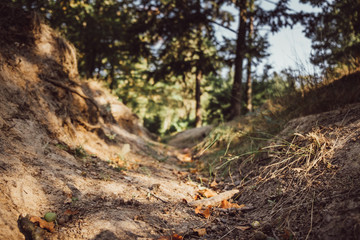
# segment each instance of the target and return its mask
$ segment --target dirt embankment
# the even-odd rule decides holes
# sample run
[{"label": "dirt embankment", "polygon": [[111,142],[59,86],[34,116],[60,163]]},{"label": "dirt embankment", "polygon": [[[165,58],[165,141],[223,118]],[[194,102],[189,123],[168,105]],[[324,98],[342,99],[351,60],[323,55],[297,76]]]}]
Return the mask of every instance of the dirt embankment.
[{"label": "dirt embankment", "polygon": [[37,16],[0,4],[0,32],[1,36],[0,57],[0,227],[0,239],[24,239],[17,222],[20,215],[44,216],[47,211],[56,212],[58,216],[58,225],[54,233],[44,232],[39,234],[50,239],[133,239],[170,234],[174,231],[187,231],[189,225],[195,226],[202,221],[193,214],[189,214],[184,207],[179,208],[183,199],[191,200],[197,185],[178,180],[176,166],[163,163],[167,150],[160,147],[149,139],[146,132],[139,124],[135,115],[102,87],[101,83],[93,81],[80,81],[77,72],[76,53],[74,47],[58,34],[40,21]]}]

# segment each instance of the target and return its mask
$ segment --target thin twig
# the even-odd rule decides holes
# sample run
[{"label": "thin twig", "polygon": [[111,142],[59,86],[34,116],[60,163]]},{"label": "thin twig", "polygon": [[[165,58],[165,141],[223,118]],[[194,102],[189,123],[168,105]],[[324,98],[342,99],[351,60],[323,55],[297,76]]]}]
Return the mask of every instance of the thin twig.
[{"label": "thin twig", "polygon": [[152,196],[161,201],[164,203],[168,203],[168,201],[164,200],[153,193],[149,191],[148,190],[148,194],[152,195]]},{"label": "thin twig", "polygon": [[228,235],[234,230],[237,228],[234,228],[232,229],[220,238],[217,240],[220,240],[227,236]]}]

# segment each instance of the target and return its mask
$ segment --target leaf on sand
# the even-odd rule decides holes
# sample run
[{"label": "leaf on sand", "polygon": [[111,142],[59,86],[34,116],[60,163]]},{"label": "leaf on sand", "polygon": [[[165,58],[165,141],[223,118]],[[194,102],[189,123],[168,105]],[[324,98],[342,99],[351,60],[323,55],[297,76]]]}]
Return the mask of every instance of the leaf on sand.
[{"label": "leaf on sand", "polygon": [[205,218],[209,218],[211,214],[211,208],[213,207],[209,206],[204,210],[203,211],[202,206],[198,206],[195,210],[196,215],[197,214],[200,214],[204,216]]},{"label": "leaf on sand", "polygon": [[197,191],[203,196],[207,198],[209,198],[217,195],[218,194],[214,191],[210,189],[205,189]]},{"label": "leaf on sand", "polygon": [[231,203],[226,200],[223,200],[220,205],[220,208],[227,209],[231,208],[235,208],[240,209],[245,207],[245,205],[243,204],[239,205],[236,203]]},{"label": "leaf on sand", "polygon": [[198,214],[199,214],[202,208],[202,206],[199,206],[195,208],[195,213]]},{"label": "leaf on sand", "polygon": [[219,194],[213,197],[207,199],[197,200],[193,201],[188,203],[188,205],[193,207],[202,206],[217,206],[225,199],[229,199],[234,195],[240,191],[236,189],[232,190],[230,190]]},{"label": "leaf on sand", "polygon": [[189,172],[185,172],[173,170],[173,173],[180,177],[187,177],[185,176],[189,175]]},{"label": "leaf on sand", "polygon": [[192,158],[191,153],[175,153],[176,157],[180,160],[178,161],[185,162],[192,162],[193,159]]},{"label": "leaf on sand", "polygon": [[194,197],[194,200],[198,200],[203,198],[198,194],[197,193]]},{"label": "leaf on sand", "polygon": [[163,236],[157,239],[158,240],[183,240],[183,237],[182,236],[175,233],[170,236]]},{"label": "leaf on sand", "polygon": [[205,228],[201,228],[199,229],[193,229],[194,232],[197,232],[200,237],[204,236],[205,234],[206,236],[206,232],[207,233]]},{"label": "leaf on sand", "polygon": [[34,223],[38,223],[41,228],[46,229],[51,232],[53,232],[56,230],[54,229],[55,225],[54,222],[47,222],[46,220],[42,219],[39,217],[35,216],[31,216],[30,219],[30,221]]}]

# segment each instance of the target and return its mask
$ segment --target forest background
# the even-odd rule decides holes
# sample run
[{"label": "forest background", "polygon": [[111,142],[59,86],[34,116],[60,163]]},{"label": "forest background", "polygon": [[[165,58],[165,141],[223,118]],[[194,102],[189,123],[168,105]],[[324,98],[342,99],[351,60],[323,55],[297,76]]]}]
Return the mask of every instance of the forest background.
[{"label": "forest background", "polygon": [[[122,102],[131,108],[150,131],[161,136],[204,125],[215,124],[257,111],[267,100],[303,91],[307,88],[359,69],[360,43],[360,2],[356,0],[334,1],[300,0],[318,9],[315,13],[307,13],[289,8],[289,0],[272,1],[268,0],[141,0],[134,1],[126,0],[11,0],[10,3],[29,11],[35,10],[51,25],[74,44],[78,52],[78,63],[80,75],[85,78],[95,78],[105,83]],[[267,32],[275,33],[286,27],[292,27],[297,24],[303,24],[305,36],[311,40],[313,49],[310,61],[319,71],[308,71],[308,66],[299,66],[295,69],[288,68],[278,72],[271,71],[271,66],[264,61],[269,55],[269,44]],[[233,39],[219,33],[219,28],[233,33]],[[239,25],[236,29],[232,28],[235,22]],[[264,3],[273,7],[264,8]],[[264,27],[270,31],[263,31]]]}]

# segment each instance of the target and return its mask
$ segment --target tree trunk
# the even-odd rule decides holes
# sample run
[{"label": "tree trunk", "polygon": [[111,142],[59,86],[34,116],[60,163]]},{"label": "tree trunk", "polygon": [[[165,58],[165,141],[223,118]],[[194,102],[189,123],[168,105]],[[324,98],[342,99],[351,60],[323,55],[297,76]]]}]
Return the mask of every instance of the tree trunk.
[{"label": "tree trunk", "polygon": [[[253,111],[252,98],[252,78],[251,74],[252,62],[252,57],[251,52],[252,51],[248,52],[247,61],[247,78],[245,96],[245,101],[247,108],[247,112],[251,112]],[[254,16],[250,15],[249,21],[248,32],[248,44],[247,49],[249,50],[250,49],[251,50],[253,46],[253,34],[254,28],[253,24],[254,20]],[[254,9],[254,0],[250,0],[250,13],[252,14],[253,13]]]},{"label": "tree trunk", "polygon": [[[202,27],[200,24],[197,29],[197,51],[199,51],[199,60],[198,65],[196,69],[195,91],[195,100],[196,104],[195,109],[195,126],[197,127],[201,127],[202,123],[201,106],[201,89],[202,75],[203,73],[201,67],[202,61],[201,63],[202,57],[201,49],[202,47]],[[201,9],[201,1],[199,0],[197,2],[197,12],[200,17]]]},{"label": "tree trunk", "polygon": [[235,68],[234,80],[231,95],[231,117],[233,118],[237,116],[241,115],[242,101],[242,81],[243,61],[245,56],[246,48],[246,42],[245,44],[246,36],[246,20],[247,16],[246,0],[239,0],[237,5],[239,9],[239,25],[236,45],[236,49]]},{"label": "tree trunk", "polygon": [[195,125],[196,127],[200,127],[202,124],[201,107],[201,87],[200,89],[202,77],[202,72],[201,70],[197,70],[196,76],[195,91],[195,100],[196,104],[195,111],[196,114],[195,119]]},{"label": "tree trunk", "polygon": [[[110,60],[111,68],[110,67],[110,72],[108,76],[109,77],[110,77],[111,84],[110,85],[110,89],[113,90],[117,89],[118,87],[118,83],[116,78],[115,80],[115,61],[116,63],[114,55],[112,55],[109,60]],[[111,44],[113,46],[115,45],[115,41],[116,40],[112,39]]]},{"label": "tree trunk", "polygon": [[115,64],[111,63],[111,67],[110,72],[108,76],[110,79],[110,89],[112,90],[116,90],[114,89],[118,88],[118,84],[116,79],[115,78],[115,74],[114,65]]}]

